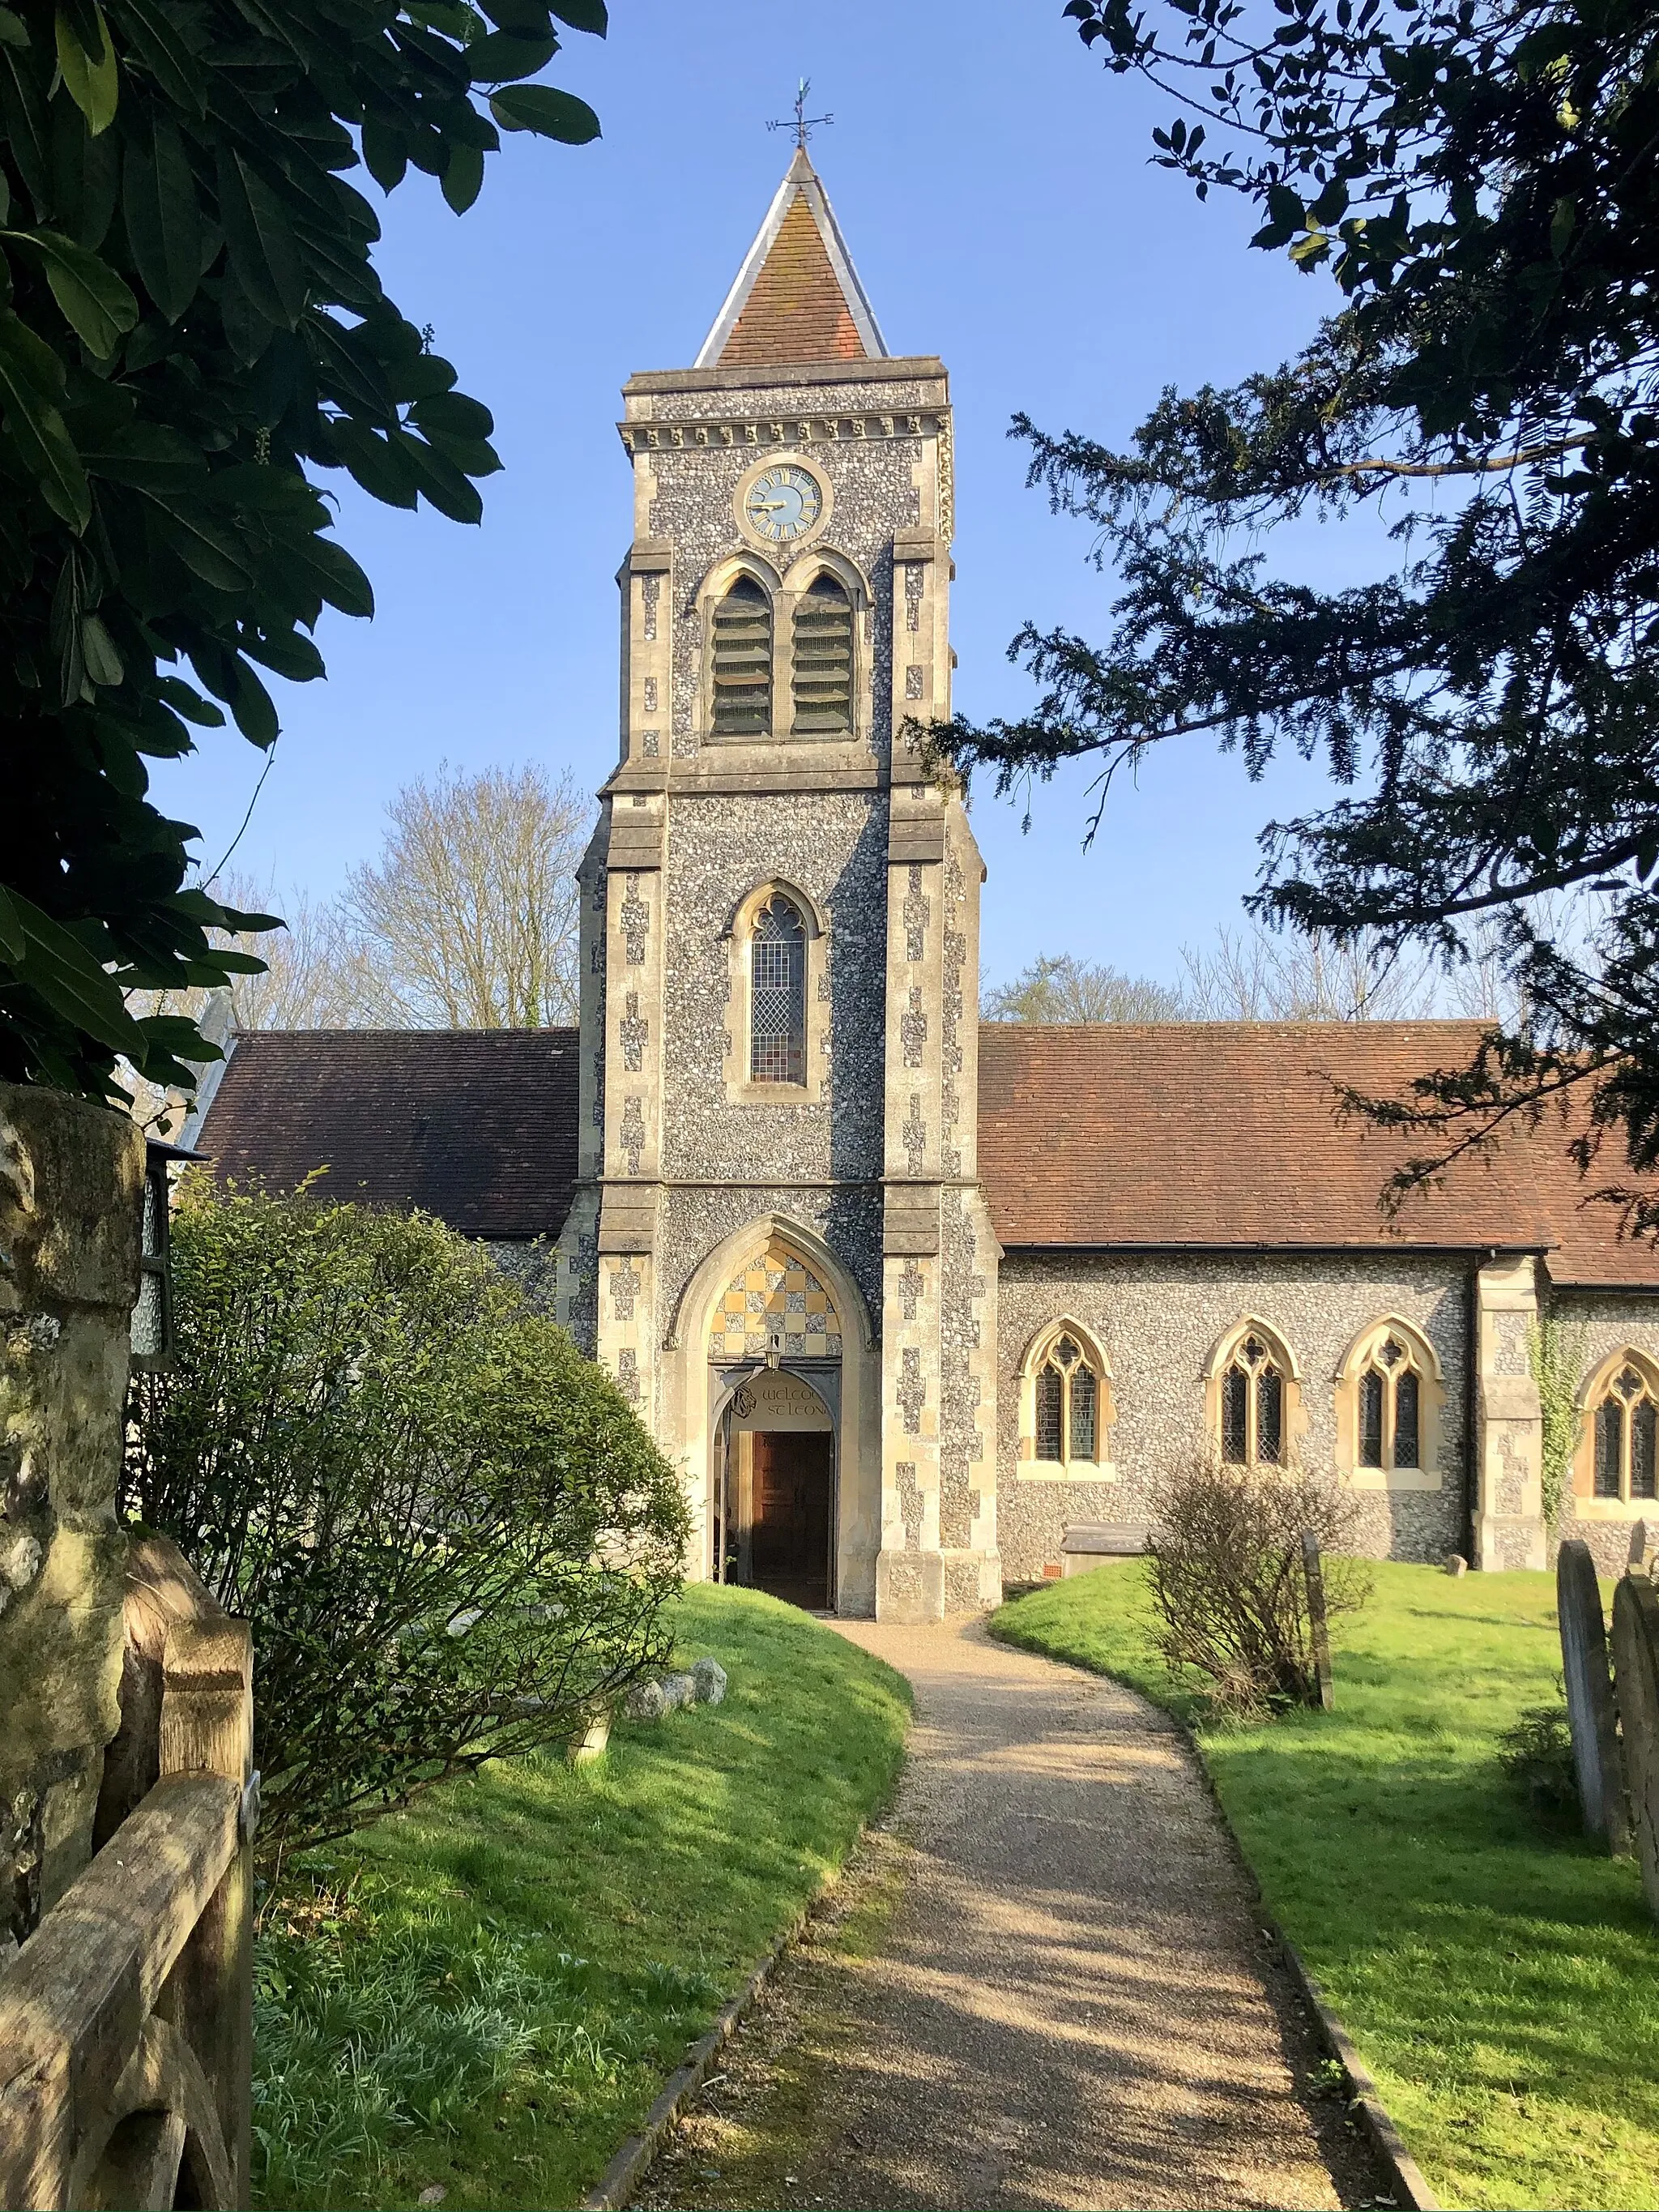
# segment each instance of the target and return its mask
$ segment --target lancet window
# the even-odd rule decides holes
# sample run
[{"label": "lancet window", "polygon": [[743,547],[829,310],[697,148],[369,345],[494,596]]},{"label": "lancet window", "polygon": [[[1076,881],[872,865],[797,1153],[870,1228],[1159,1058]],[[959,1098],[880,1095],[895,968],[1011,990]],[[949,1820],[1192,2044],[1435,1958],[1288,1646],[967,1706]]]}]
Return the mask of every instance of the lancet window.
[{"label": "lancet window", "polygon": [[763,738],[770,729],[773,666],[773,628],[771,602],[764,590],[751,576],[740,575],[715,605],[713,615],[712,660],[713,692],[712,726],[715,735]]},{"label": "lancet window", "polygon": [[750,946],[750,1079],[751,1082],[803,1085],[805,1079],[805,933],[801,917],[792,902],[780,893],[774,895],[755,916]]},{"label": "lancet window", "polygon": [[1599,1498],[1653,1502],[1659,1493],[1659,1410],[1651,1378],[1632,1360],[1625,1360],[1614,1367],[1593,1411],[1593,1495]]},{"label": "lancet window", "polygon": [[805,735],[847,734],[853,730],[854,606],[847,590],[836,577],[822,573],[798,601],[794,620],[793,676],[793,733]]},{"label": "lancet window", "polygon": [[1401,1334],[1390,1332],[1373,1348],[1358,1378],[1358,1463],[1362,1468],[1379,1469],[1418,1468],[1422,1463],[1422,1379],[1415,1357]]},{"label": "lancet window", "polygon": [[1024,1455],[1045,1466],[1082,1465],[1091,1469],[1104,1460],[1103,1433],[1111,1418],[1103,1370],[1099,1357],[1074,1328],[1062,1325],[1035,1346],[1029,1363],[1030,1424]]},{"label": "lancet window", "polygon": [[1230,1465],[1284,1465],[1287,1456],[1287,1380],[1285,1364],[1264,1333],[1252,1330],[1242,1336],[1221,1374],[1219,1400],[1221,1456]]}]

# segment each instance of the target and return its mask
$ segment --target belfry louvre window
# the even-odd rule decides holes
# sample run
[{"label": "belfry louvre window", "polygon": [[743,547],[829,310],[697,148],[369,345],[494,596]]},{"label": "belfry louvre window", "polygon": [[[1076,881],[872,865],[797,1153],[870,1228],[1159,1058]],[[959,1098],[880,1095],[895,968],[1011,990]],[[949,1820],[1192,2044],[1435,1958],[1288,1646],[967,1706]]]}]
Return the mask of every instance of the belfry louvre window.
[{"label": "belfry louvre window", "polygon": [[805,1085],[805,933],[799,916],[787,898],[775,895],[757,916],[751,943],[751,984],[750,1079],[753,1082]]},{"label": "belfry louvre window", "polygon": [[1098,1461],[1100,1382],[1079,1343],[1069,1334],[1060,1335],[1048,1352],[1035,1378],[1035,1457],[1040,1462],[1055,1463]]},{"label": "belfry louvre window", "polygon": [[1593,1495],[1601,1498],[1652,1501],[1659,1495],[1659,1413],[1647,1377],[1631,1362],[1615,1371],[1595,1413]]},{"label": "belfry louvre window", "polygon": [[770,730],[773,647],[771,605],[763,588],[750,577],[739,577],[714,607],[713,619],[713,730],[719,736],[763,736]]},{"label": "belfry louvre window", "polygon": [[1416,1468],[1421,1465],[1421,1379],[1410,1352],[1399,1337],[1387,1334],[1371,1354],[1358,1379],[1358,1463],[1361,1468],[1376,1469]]},{"label": "belfry louvre window", "polygon": [[1222,1377],[1220,1401],[1222,1458],[1229,1465],[1283,1464],[1285,1458],[1285,1376],[1264,1340],[1253,1333],[1241,1341]]},{"label": "belfry louvre window", "polygon": [[811,735],[845,734],[852,732],[854,609],[844,586],[831,576],[821,574],[799,601],[794,620],[793,684],[794,733]]}]

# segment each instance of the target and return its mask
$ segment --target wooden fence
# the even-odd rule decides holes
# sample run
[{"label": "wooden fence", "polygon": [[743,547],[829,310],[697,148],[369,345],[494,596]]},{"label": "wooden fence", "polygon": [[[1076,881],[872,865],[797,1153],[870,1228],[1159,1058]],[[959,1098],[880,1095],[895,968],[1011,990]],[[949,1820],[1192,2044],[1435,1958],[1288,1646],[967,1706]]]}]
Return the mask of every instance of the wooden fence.
[{"label": "wooden fence", "polygon": [[251,1653],[248,1626],[221,1612],[171,1545],[147,1538],[135,1545],[128,1577],[121,1729],[106,1758],[96,1856],[42,1920],[0,1980],[0,2204],[32,2212],[166,2212],[175,2205],[228,2212],[248,2204],[252,2030],[251,1837],[258,1815],[258,1778],[252,1773]]}]

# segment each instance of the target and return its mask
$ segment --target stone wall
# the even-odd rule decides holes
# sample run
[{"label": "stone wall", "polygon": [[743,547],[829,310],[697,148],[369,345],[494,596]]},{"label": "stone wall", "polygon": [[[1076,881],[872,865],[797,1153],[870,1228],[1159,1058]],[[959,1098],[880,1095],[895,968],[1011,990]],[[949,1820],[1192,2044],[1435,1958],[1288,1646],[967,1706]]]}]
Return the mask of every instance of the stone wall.
[{"label": "stone wall", "polygon": [[[855,791],[803,795],[675,795],[671,818],[665,925],[672,953],[666,969],[663,1084],[664,1168],[669,1178],[738,1182],[753,1177],[759,1162],[771,1176],[821,1182],[881,1176],[887,809],[884,793]],[[748,891],[781,877],[813,898],[827,921],[826,970],[819,981],[828,1053],[819,1097],[805,1103],[731,1103],[724,1075],[738,1011],[732,1005],[732,913]]]},{"label": "stone wall", "polygon": [[[1583,1331],[1578,1380],[1582,1389],[1607,1358],[1624,1348],[1633,1349],[1659,1364],[1659,1300],[1644,1296],[1556,1291],[1549,1300],[1550,1313],[1570,1329]],[[1589,1547],[1600,1575],[1617,1577],[1625,1571],[1632,1526],[1637,1520],[1645,1518],[1650,1531],[1659,1527],[1659,1501],[1601,1501],[1575,1490],[1572,1472],[1569,1472],[1558,1535],[1581,1537]]]},{"label": "stone wall", "polygon": [[[1378,1555],[1431,1561],[1465,1544],[1468,1266],[1440,1256],[1157,1255],[1052,1258],[1012,1252],[1004,1259],[998,1285],[998,1523],[1004,1576],[1010,1585],[1038,1579],[1060,1565],[1062,1533],[1070,1521],[1146,1521],[1158,1474],[1184,1453],[1205,1448],[1205,1378],[1212,1347],[1246,1314],[1271,1325],[1285,1340],[1297,1365],[1304,1423],[1297,1455],[1309,1470],[1333,1469],[1337,1446],[1335,1374],[1345,1350],[1364,1325],[1390,1314],[1417,1327],[1439,1357],[1445,1391],[1434,1468],[1437,1489],[1357,1491],[1367,1549]],[[1109,1436],[1112,1479],[1081,1482],[1021,1473],[1018,1460],[1019,1379],[1024,1352],[1039,1329],[1068,1314],[1094,1334],[1109,1359],[1117,1421]]]},{"label": "stone wall", "polygon": [[116,1514],[131,1310],[137,1289],[144,1146],[131,1121],[95,1105],[30,1087],[0,1086],[0,1954],[27,1935],[88,1860],[105,1748],[118,1727],[125,1543]]}]

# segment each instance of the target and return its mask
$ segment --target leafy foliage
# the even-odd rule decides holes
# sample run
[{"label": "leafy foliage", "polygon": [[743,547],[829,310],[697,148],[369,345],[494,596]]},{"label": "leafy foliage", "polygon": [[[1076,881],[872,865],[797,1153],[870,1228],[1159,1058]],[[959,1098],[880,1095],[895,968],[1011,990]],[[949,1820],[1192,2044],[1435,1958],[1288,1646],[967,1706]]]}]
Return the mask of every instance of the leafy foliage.
[{"label": "leafy foliage", "polygon": [[127,1488],[130,1510],[178,1540],[227,1608],[252,1621],[257,1683],[255,1756],[268,1792],[260,1847],[276,1852],[349,1830],[434,1780],[573,1732],[597,1701],[609,1701],[669,1656],[664,1603],[678,1589],[688,1514],[678,1480],[611,1382],[502,1278],[483,1251],[436,1222],[294,1196],[223,1193],[198,1176],[186,1179],[173,1229],[178,1339],[177,1371],[145,1379]]},{"label": "leafy foliage", "polygon": [[583,143],[599,126],[586,104],[550,86],[526,83],[558,50],[556,20],[603,34],[605,0],[22,0],[0,9],[0,669],[12,732],[8,809],[0,837],[0,1076],[105,1095],[118,1053],[154,1082],[179,1081],[194,1040],[182,1015],[129,1013],[122,989],[187,990],[258,969],[223,933],[276,926],[185,886],[188,826],[167,820],[148,799],[145,761],[188,753],[195,730],[232,721],[258,747],[276,741],[278,715],[261,672],[306,682],[325,672],[312,634],[325,604],[355,617],[373,611],[369,582],[332,533],[320,472],[343,470],[377,500],[477,522],[479,480],[498,467],[489,410],[455,389],[455,373],[385,295],[371,262],[379,221],[345,175],[361,164],[388,191],[414,167],[434,177],[458,214],[471,204],[503,130]]},{"label": "leafy foliage", "polygon": [[[1497,930],[1529,1009],[1527,1031],[1498,1031],[1480,1065],[1425,1085],[1408,1115],[1439,1148],[1418,1175],[1548,1096],[1584,1084],[1580,1158],[1617,1128],[1636,1168],[1659,1164],[1659,692],[1654,660],[1659,598],[1659,17],[1646,0],[1178,0],[1139,13],[1127,0],[1071,0],[1066,10],[1111,70],[1141,72],[1184,111],[1156,135],[1155,159],[1196,185],[1243,194],[1264,218],[1252,242],[1334,278],[1340,306],[1298,357],[1226,390],[1167,391],[1123,452],[1016,421],[1055,509],[1093,521],[1122,582],[1105,643],[1029,625],[1012,645],[1044,690],[1024,720],[948,726],[939,739],[963,766],[988,765],[1004,787],[1082,754],[1104,757],[1106,787],[1150,744],[1209,732],[1259,776],[1283,744],[1322,757],[1351,796],[1262,833],[1267,867],[1256,910],[1298,928],[1424,942],[1455,965],[1480,925]],[[1389,524],[1398,563],[1370,581],[1334,589],[1273,572],[1261,539],[1278,525],[1364,513]],[[1611,895],[1591,957],[1540,933],[1534,902],[1578,885]],[[1634,1226],[1659,1224],[1659,1200],[1631,1200]]]},{"label": "leafy foliage", "polygon": [[1528,1343],[1529,1365],[1539,1392],[1541,1419],[1540,1476],[1545,1520],[1551,1533],[1558,1528],[1583,1422],[1577,1395],[1588,1350],[1587,1326],[1546,1314],[1529,1327]]},{"label": "leafy foliage", "polygon": [[1331,1617],[1358,1608],[1369,1595],[1372,1579],[1366,1564],[1342,1552],[1354,1539],[1356,1516],[1352,1495],[1306,1475],[1244,1474],[1200,1456],[1171,1471],[1158,1489],[1149,1553],[1149,1583],[1158,1616],[1153,1641],[1172,1671],[1197,1670],[1217,1707],[1248,1716],[1319,1701],[1302,1544],[1303,1531],[1313,1531],[1320,1544],[1327,1613]]},{"label": "leafy foliage", "polygon": [[1524,1797],[1533,1813],[1547,1824],[1571,1822],[1576,1830],[1583,1820],[1568,1709],[1559,1704],[1525,1708],[1501,1737],[1498,1760],[1504,1771]]}]

